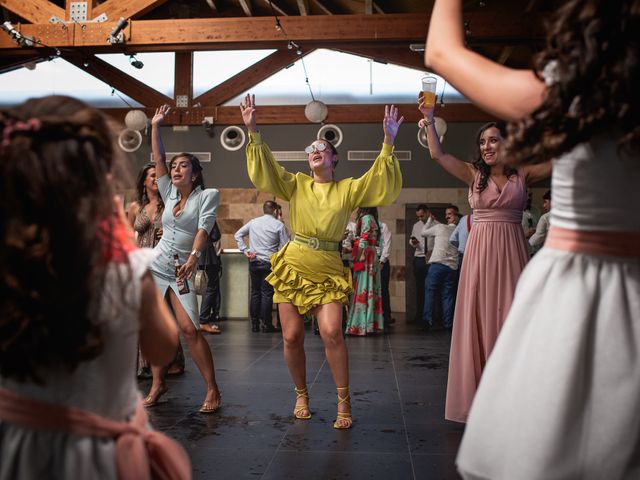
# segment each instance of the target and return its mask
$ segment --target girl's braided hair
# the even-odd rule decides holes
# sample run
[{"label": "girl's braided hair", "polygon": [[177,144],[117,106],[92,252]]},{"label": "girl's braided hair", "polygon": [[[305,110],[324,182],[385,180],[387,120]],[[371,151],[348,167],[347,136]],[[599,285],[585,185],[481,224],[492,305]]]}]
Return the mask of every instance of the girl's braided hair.
[{"label": "girl's braided hair", "polygon": [[60,365],[72,370],[79,362],[96,357],[104,346],[97,314],[103,299],[106,269],[105,253],[120,248],[113,238],[115,224],[112,181],[115,155],[113,130],[102,113],[75,99],[58,95],[38,99],[31,99],[19,106],[0,111],[0,130],[3,134],[0,149],[0,352],[0,375],[21,380],[43,381],[40,368]]}]

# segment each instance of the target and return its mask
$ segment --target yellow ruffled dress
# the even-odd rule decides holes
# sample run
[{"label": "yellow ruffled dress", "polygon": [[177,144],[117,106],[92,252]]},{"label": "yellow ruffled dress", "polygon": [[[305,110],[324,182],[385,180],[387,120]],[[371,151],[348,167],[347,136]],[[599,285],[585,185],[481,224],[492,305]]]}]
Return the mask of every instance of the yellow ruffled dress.
[{"label": "yellow ruffled dress", "polygon": [[[267,145],[263,143],[259,133],[252,133],[246,150],[249,177],[258,190],[270,193],[290,203],[290,223],[294,233],[326,241],[340,242],[353,209],[360,207],[388,205],[395,201],[402,189],[402,175],[391,145],[383,144],[381,152],[372,166],[363,176],[325,183],[316,183],[311,176],[301,173],[292,174],[277,163]],[[272,272],[266,279],[274,288],[274,303],[292,303],[302,315],[320,305],[337,302],[348,305],[352,286],[350,270],[343,266],[339,251],[314,250],[306,246],[291,241],[271,257]]]}]

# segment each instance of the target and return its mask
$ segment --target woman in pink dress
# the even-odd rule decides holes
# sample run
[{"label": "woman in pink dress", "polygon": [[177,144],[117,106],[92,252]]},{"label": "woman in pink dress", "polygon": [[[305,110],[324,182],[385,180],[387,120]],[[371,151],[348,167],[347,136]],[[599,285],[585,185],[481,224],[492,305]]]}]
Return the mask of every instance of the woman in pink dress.
[{"label": "woman in pink dress", "polygon": [[478,107],[510,122],[506,151],[514,165],[530,165],[553,158],[553,202],[547,239],[521,276],[508,317],[488,363],[474,399],[456,461],[460,474],[466,479],[576,479],[585,480],[608,479],[633,480],[640,478],[640,282],[640,96],[636,93],[640,74],[638,31],[640,24],[640,0],[566,0],[548,18],[545,45],[532,64],[534,69],[515,69],[496,63],[467,48],[461,0],[436,0],[429,29],[425,61]]},{"label": "woman in pink dress", "polygon": [[550,162],[516,169],[506,166],[501,155],[501,145],[507,135],[501,124],[489,123],[480,128],[476,138],[477,153],[473,164],[467,163],[443,151],[436,132],[433,117],[434,107],[427,108],[421,98],[420,109],[426,118],[419,123],[426,128],[430,154],[444,169],[469,185],[469,202],[474,214],[474,225],[470,232],[462,267],[454,316],[445,412],[445,419],[460,422],[465,422],[483,370],[511,305],[517,281],[529,257],[527,244],[521,224],[522,214],[527,198],[527,185],[549,177],[551,172]]}]

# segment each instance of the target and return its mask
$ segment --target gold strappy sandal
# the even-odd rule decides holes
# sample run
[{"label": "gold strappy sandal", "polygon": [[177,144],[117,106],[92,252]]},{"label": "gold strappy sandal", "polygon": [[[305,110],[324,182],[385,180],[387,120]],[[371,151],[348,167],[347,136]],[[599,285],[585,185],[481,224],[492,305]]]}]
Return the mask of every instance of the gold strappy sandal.
[{"label": "gold strappy sandal", "polygon": [[[349,429],[353,426],[353,422],[351,413],[343,412],[337,412],[336,420],[332,426],[336,429]],[[349,390],[348,386],[344,387],[335,387],[338,391],[337,395],[338,399],[338,406],[344,403],[348,405],[350,410],[351,408]],[[345,390],[347,391],[347,396],[341,396],[340,392]],[[341,425],[337,422],[342,422],[346,421],[348,423],[345,425]]]},{"label": "gold strappy sandal", "polygon": [[[305,387],[301,389],[294,388],[296,395],[296,403],[293,414],[296,419],[306,420],[311,418],[311,412],[308,404],[309,398],[308,389]],[[307,398],[307,405],[297,405],[298,398]],[[307,411],[307,415],[303,415],[300,413]]]}]

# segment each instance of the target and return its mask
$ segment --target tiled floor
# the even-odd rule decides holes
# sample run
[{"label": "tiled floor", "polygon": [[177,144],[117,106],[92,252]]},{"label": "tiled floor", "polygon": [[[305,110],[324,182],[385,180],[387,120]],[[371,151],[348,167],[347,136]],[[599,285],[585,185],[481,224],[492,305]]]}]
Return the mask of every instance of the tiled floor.
[{"label": "tiled floor", "polygon": [[[313,417],[310,421],[293,420],[294,391],[282,355],[281,334],[251,333],[246,321],[225,321],[221,323],[223,335],[205,336],[212,346],[218,383],[222,392],[223,407],[217,414],[206,416],[196,412],[204,395],[204,384],[194,364],[187,357],[187,371],[182,377],[168,377],[169,392],[159,405],[149,410],[152,424],[181,442],[191,457],[195,479],[300,479],[309,480],[348,479],[457,479],[454,461],[464,426],[443,420],[450,334],[443,332],[418,333],[416,326],[406,325],[400,317],[389,335],[361,338],[347,338],[350,360],[351,389],[354,428],[345,432],[332,429],[336,408],[335,390],[320,338],[308,329],[306,337],[307,371]],[[150,381],[140,381],[141,389],[146,392]]]}]

